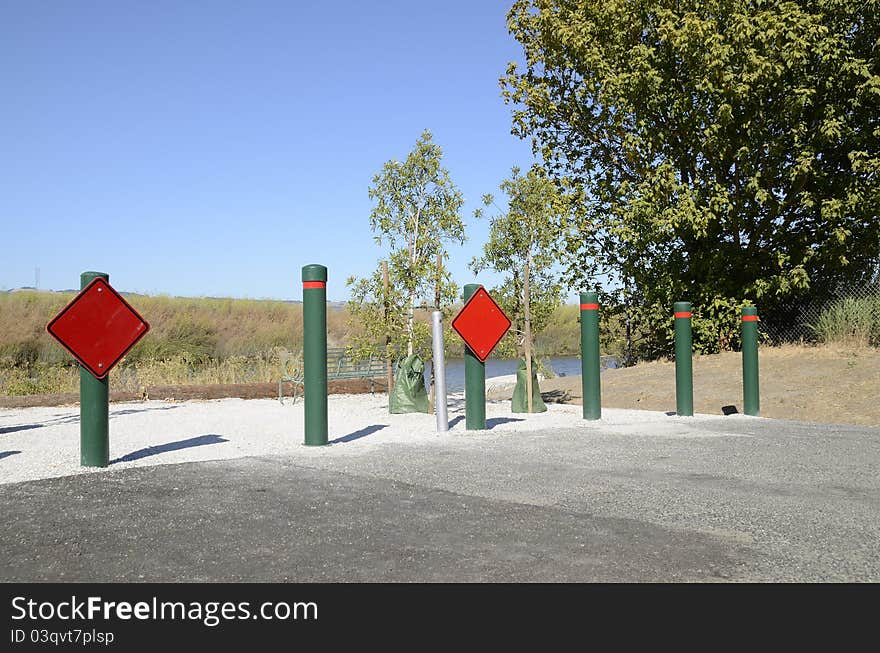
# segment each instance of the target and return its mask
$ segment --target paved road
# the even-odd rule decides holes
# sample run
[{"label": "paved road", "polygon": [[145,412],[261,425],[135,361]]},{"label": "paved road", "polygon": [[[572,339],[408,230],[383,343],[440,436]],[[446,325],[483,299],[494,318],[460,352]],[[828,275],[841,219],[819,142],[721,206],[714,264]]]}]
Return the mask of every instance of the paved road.
[{"label": "paved road", "polygon": [[576,428],[520,433],[470,435],[417,445],[385,444],[344,455],[300,458],[265,457],[127,469],[0,486],[4,524],[0,534],[0,578],[4,581],[570,581],[880,581],[880,429],[739,418],[701,420],[699,432],[634,435],[612,430],[587,433]]}]

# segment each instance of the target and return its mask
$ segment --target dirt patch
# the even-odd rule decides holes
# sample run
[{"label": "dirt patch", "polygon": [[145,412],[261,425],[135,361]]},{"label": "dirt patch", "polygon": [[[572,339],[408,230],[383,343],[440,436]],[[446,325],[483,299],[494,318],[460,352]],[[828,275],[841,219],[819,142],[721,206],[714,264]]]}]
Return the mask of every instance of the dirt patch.
[{"label": "dirt patch", "polygon": [[[278,397],[278,383],[255,383],[251,384],[183,385],[154,386],[147,388],[147,394],[125,391],[110,391],[110,402],[120,402],[150,399],[178,401],[235,398],[249,399]],[[50,394],[0,397],[0,408],[14,408],[44,406],[74,405],[79,403],[79,396],[76,392],[66,394]],[[328,394],[362,394],[372,391],[369,380],[353,379],[328,381]],[[374,392],[385,392],[385,379],[377,379],[374,383]],[[293,389],[291,383],[285,383],[283,389],[284,396],[288,398],[293,397]],[[303,392],[300,388],[298,396]]]},{"label": "dirt patch", "polygon": [[[877,398],[880,387],[880,350],[828,347],[783,346],[774,348],[761,348],[759,355],[760,414],[765,417],[796,420],[872,426],[880,426],[880,402]],[[602,405],[606,407],[668,411],[675,411],[675,388],[674,361],[657,361],[623,369],[608,370],[602,374]],[[743,409],[741,353],[727,352],[717,355],[693,357],[695,412],[722,415],[721,406],[734,405],[740,413]],[[581,377],[574,376],[549,379],[541,382],[541,392],[562,391],[571,395],[570,403],[582,404]]]},{"label": "dirt patch", "polygon": [[[759,355],[761,416],[773,418],[871,426],[880,426],[880,402],[877,397],[880,386],[880,349],[785,346],[774,348],[762,348]],[[674,363],[669,360],[640,364],[631,368],[607,370],[602,375],[602,403],[603,407],[669,411],[675,411]],[[732,351],[717,355],[694,357],[694,412],[722,415],[721,406],[733,405],[742,413],[741,354]],[[277,383],[155,386],[148,389],[148,398],[172,400],[239,398],[275,398],[279,395]],[[581,380],[579,375],[542,380],[541,389],[549,401],[581,404]],[[69,405],[79,403],[78,394],[0,397],[0,408]],[[330,381],[327,390],[332,394],[357,394],[370,392],[370,382],[365,380]],[[140,393],[111,391],[111,401],[133,401],[145,398]],[[489,390],[489,399],[511,399],[511,387]],[[385,392],[384,379],[376,379],[374,392]],[[284,395],[291,398],[293,390],[290,384],[285,384]]]}]

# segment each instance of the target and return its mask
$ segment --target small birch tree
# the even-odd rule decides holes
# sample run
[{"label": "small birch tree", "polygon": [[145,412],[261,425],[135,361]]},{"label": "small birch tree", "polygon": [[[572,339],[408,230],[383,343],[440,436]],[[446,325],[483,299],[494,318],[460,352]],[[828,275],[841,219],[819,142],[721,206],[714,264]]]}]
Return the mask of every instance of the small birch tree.
[{"label": "small birch tree", "polygon": [[415,353],[419,330],[414,318],[414,307],[418,298],[439,298],[441,303],[452,303],[457,295],[457,289],[443,263],[446,257],[444,245],[450,242],[464,243],[464,223],[460,214],[464,199],[445,168],[441,166],[442,149],[433,142],[431,133],[425,130],[403,162],[389,160],[373,178],[368,197],[375,203],[370,215],[370,222],[377,244],[388,246],[388,271],[390,291],[385,293],[380,273],[364,279],[349,278],[348,285],[353,289],[349,306],[354,319],[364,318],[364,337],[374,339],[371,343],[361,342],[359,349],[363,352],[365,346],[375,346],[381,340],[390,340],[392,347],[405,347],[408,355]]},{"label": "small birch tree", "polygon": [[[475,274],[487,268],[507,276],[501,286],[494,291],[511,318],[521,346],[526,365],[528,411],[532,413],[532,353],[535,335],[544,327],[555,309],[561,304],[562,286],[549,272],[555,261],[554,254],[562,216],[567,213],[565,197],[542,168],[535,166],[523,176],[519,168],[513,167],[511,177],[500,184],[500,188],[508,197],[508,210],[491,218],[490,239],[484,246],[482,256],[474,259],[470,265]],[[483,202],[486,207],[495,205],[493,195],[484,195]],[[482,209],[476,209],[475,217],[483,217]]]}]

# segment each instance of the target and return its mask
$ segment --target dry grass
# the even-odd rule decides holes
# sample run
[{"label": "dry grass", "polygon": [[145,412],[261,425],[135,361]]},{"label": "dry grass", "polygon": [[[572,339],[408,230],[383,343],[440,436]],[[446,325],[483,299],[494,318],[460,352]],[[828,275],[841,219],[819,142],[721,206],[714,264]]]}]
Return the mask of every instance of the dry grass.
[{"label": "dry grass", "polygon": [[[268,351],[273,347],[297,348],[302,344],[302,317],[300,304],[275,301],[199,298],[152,297],[132,295],[125,298],[151,323],[151,333],[129,353],[132,359],[167,357],[187,353],[193,358],[212,358],[217,360],[230,356],[255,354]],[[0,295],[0,364],[29,363],[54,363],[68,360],[67,354],[45,331],[45,325],[74,295],[58,293],[20,292]],[[333,316],[327,321],[336,330],[346,319]]]},{"label": "dry grass", "polygon": [[[153,386],[235,384],[275,382],[282,376],[283,360],[287,354],[286,350],[275,348],[267,354],[253,357],[234,356],[218,361],[191,362],[179,356],[165,360],[146,360],[120,363],[110,374],[110,386],[115,390],[138,392]],[[80,373],[75,365],[38,365],[0,369],[0,395],[56,394],[78,392]]]},{"label": "dry grass", "polygon": [[[125,298],[151,323],[151,331],[111,374],[111,382],[116,389],[136,390],[145,385],[276,382],[280,375],[279,357],[286,351],[300,351],[302,346],[302,304],[277,301],[229,299],[153,297],[133,295]],[[45,332],[45,326],[57,312],[73,298],[73,294],[34,292],[0,293],[0,395],[51,394],[77,391],[79,372],[68,353]],[[333,308],[328,311],[328,341],[331,347],[343,344],[348,338],[347,311]]]}]

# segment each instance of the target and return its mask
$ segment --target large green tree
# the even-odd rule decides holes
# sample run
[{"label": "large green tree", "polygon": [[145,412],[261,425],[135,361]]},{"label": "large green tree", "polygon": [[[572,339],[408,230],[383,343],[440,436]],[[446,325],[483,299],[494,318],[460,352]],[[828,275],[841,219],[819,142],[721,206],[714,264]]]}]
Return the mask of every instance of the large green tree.
[{"label": "large green tree", "polygon": [[385,342],[390,350],[425,355],[429,349],[427,325],[416,323],[413,308],[419,298],[449,306],[457,298],[457,289],[443,263],[446,257],[445,244],[451,242],[464,243],[464,224],[460,214],[463,202],[462,195],[442,164],[442,150],[432,139],[431,133],[426,129],[404,161],[389,160],[373,178],[368,195],[374,203],[369,222],[379,245],[387,245],[388,289],[384,285],[381,269],[365,279],[350,278],[351,296],[349,306],[353,320],[358,323],[360,336],[355,337],[355,348],[360,353],[375,352]]},{"label": "large green tree", "polygon": [[510,64],[501,84],[506,101],[513,105],[513,133],[530,138],[554,176],[568,178],[582,190],[580,211],[568,227],[564,256],[572,285],[591,281],[599,271],[611,275],[652,335],[648,345],[655,354],[669,349],[663,338],[672,300],[690,299],[703,322],[695,321],[695,343],[705,351],[724,347],[736,339],[736,307],[744,301],[756,302],[764,315],[791,313],[805,297],[819,298],[847,284],[859,283],[877,264],[880,247],[880,42],[877,0],[517,0],[508,14],[509,30],[524,48],[524,65]]},{"label": "large green tree", "polygon": [[[500,189],[508,198],[508,208],[490,218],[490,239],[484,246],[482,255],[473,259],[471,266],[476,274],[487,267],[504,275],[503,282],[494,292],[513,323],[519,351],[525,357],[528,411],[532,410],[531,368],[534,337],[542,330],[562,301],[562,288],[557,276],[551,273],[555,260],[555,247],[559,232],[559,222],[568,209],[565,196],[538,165],[523,175],[519,168],[514,167],[510,178],[501,182]],[[496,206],[490,193],[482,198],[486,207]],[[474,215],[479,218],[483,216],[483,211],[479,208]]]}]

